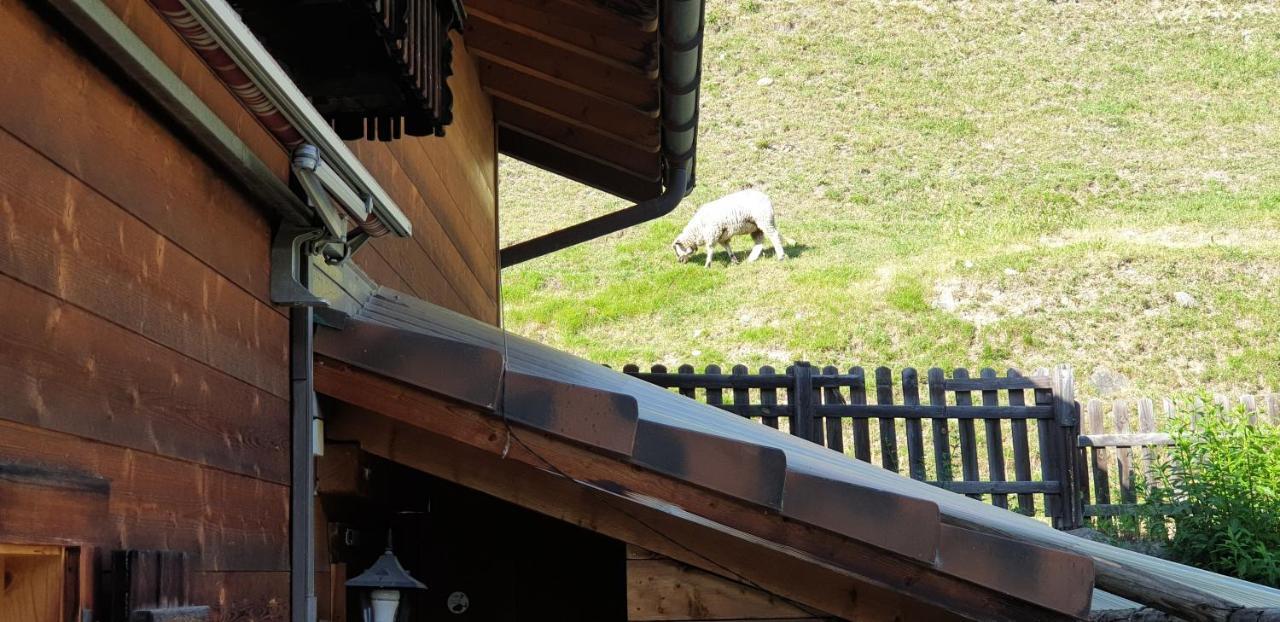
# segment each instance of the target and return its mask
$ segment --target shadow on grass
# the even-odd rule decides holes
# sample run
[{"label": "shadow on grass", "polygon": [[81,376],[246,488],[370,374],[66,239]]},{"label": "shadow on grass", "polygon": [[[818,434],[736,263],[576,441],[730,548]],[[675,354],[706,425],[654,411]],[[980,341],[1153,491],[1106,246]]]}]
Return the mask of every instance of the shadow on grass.
[{"label": "shadow on grass", "polygon": [[[795,259],[804,254],[810,247],[804,244],[785,245],[783,250],[788,259]],[[705,252],[692,255],[687,262],[692,265],[703,265],[706,261],[706,254]],[[718,263],[729,264],[728,254],[722,251],[716,251],[713,255],[713,264]],[[776,261],[772,248],[767,246],[757,261]],[[745,264],[750,248],[734,251],[741,263]]]}]

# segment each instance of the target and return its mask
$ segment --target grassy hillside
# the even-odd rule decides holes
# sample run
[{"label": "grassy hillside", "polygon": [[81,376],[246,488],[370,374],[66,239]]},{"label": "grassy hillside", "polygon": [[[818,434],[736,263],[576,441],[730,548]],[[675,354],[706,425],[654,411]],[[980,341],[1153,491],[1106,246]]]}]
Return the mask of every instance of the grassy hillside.
[{"label": "grassy hillside", "polygon": [[[1280,6],[1272,2],[1078,1],[709,0],[697,191],[671,217],[504,271],[505,319],[511,329],[605,363],[783,364],[801,357],[821,364],[1025,368],[1064,362],[1075,365],[1085,395],[1100,393],[1086,379],[1101,368],[1129,379],[1119,392],[1148,394],[1202,387],[1232,390],[1280,389]],[[784,237],[795,239],[788,261],[726,267],[722,252],[711,269],[676,263],[668,246],[698,204],[747,186],[765,190],[775,203]],[[508,160],[501,163],[502,230],[507,243],[621,206],[620,201]],[[1179,291],[1194,299],[1179,305]]]}]

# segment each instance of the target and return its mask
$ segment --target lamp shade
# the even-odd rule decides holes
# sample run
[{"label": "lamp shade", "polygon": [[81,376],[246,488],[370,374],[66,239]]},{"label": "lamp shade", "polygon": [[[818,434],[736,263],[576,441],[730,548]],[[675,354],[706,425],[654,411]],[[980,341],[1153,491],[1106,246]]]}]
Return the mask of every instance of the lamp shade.
[{"label": "lamp shade", "polygon": [[390,589],[427,589],[425,585],[412,577],[403,567],[389,548],[368,569],[361,574],[349,580],[344,584],[348,587],[365,588],[377,590]]}]

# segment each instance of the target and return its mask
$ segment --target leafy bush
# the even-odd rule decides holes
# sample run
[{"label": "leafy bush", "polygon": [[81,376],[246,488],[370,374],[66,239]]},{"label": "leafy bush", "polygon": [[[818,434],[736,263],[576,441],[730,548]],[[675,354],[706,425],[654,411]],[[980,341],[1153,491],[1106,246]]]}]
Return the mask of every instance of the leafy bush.
[{"label": "leafy bush", "polygon": [[1204,405],[1170,422],[1173,445],[1157,464],[1150,481],[1145,483],[1149,512],[1163,505],[1174,523],[1172,533],[1166,536],[1168,553],[1177,560],[1201,568],[1280,588],[1280,427],[1264,423],[1250,424],[1250,415],[1241,408],[1228,409],[1218,405]]}]

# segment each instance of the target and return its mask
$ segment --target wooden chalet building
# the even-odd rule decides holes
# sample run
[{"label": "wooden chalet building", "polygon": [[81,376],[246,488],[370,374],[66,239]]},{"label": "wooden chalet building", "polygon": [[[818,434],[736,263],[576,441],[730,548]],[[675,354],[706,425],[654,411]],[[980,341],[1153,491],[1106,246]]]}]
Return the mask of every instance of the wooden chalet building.
[{"label": "wooden chalet building", "polygon": [[[1277,603],[1241,582],[1204,583],[1214,576],[1070,537],[1036,522],[875,468],[505,332],[498,325],[500,268],[670,212],[694,181],[703,0],[0,0],[0,577],[0,622],[361,620],[363,607],[399,602],[400,620],[1051,620],[1174,612],[1188,619],[1243,619]],[[498,247],[499,152],[633,201],[635,206],[503,250]],[[414,580],[396,583],[387,548]]]}]

